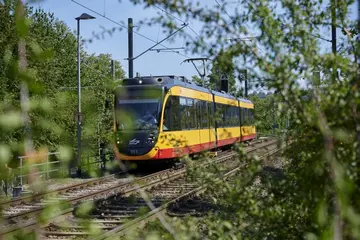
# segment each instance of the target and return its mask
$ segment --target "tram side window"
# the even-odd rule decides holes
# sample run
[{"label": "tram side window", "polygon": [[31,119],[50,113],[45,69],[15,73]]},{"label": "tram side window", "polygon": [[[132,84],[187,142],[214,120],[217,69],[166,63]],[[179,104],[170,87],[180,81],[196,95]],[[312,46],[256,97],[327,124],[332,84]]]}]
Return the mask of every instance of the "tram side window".
[{"label": "tram side window", "polygon": [[215,122],[214,111],[214,103],[212,102],[207,102],[208,114],[208,118],[207,118],[209,125],[210,128],[214,128],[215,127],[215,123],[214,120]]},{"label": "tram side window", "polygon": [[240,115],[241,125],[244,125],[244,108],[240,108]]},{"label": "tram side window", "polygon": [[248,110],[249,116],[249,120],[250,118],[249,123],[250,125],[254,125],[255,124],[254,113],[254,109],[250,109]]},{"label": "tram side window", "polygon": [[195,119],[196,115],[195,114],[194,100],[192,99],[187,98],[187,102],[186,111],[187,113],[186,118],[186,129],[194,129],[196,128]]},{"label": "tram side window", "polygon": [[246,108],[244,108],[244,125],[247,126],[249,125],[248,118],[248,109]]},{"label": "tram side window", "polygon": [[238,115],[239,117],[238,112],[238,108],[237,106],[233,106],[232,109],[232,122],[234,127],[240,126],[239,125],[239,120]]},{"label": "tram side window", "polygon": [[181,129],[186,129],[187,122],[186,119],[187,119],[189,114],[188,111],[187,105],[186,98],[182,97],[180,97],[180,109],[179,116],[181,116]]},{"label": "tram side window", "polygon": [[225,105],[222,104],[223,110],[223,125],[224,127],[228,127],[229,125],[229,107],[231,106]]},{"label": "tram side window", "polygon": [[201,101],[196,99],[194,99],[194,105],[195,121],[195,127],[196,129],[200,129],[201,127]]},{"label": "tram side window", "polygon": [[211,117],[212,116],[208,114],[208,103],[205,101],[200,101],[200,107],[201,111],[200,112],[199,119],[201,120],[201,124],[200,126],[202,129],[209,128],[209,117]]},{"label": "tram side window", "polygon": [[164,121],[163,130],[166,131],[176,131],[181,130],[181,125],[180,108],[179,97],[175,96],[170,96],[166,104],[165,108],[164,117]]},{"label": "tram side window", "polygon": [[232,126],[237,127],[235,126],[239,126],[239,118],[238,111],[238,107],[233,106],[232,109]]},{"label": "tram side window", "polygon": [[232,106],[226,105],[222,105],[223,109],[223,114],[224,112],[223,119],[223,126],[225,127],[229,127],[230,125],[230,120],[231,116],[230,107]]},{"label": "tram side window", "polygon": [[244,127],[245,126],[249,125],[248,118],[248,109],[244,108],[241,108],[241,123]]},{"label": "tram side window", "polygon": [[219,127],[224,127],[224,112],[223,112],[224,110],[222,104],[220,104],[216,103],[216,111],[215,116],[218,128]]},{"label": "tram side window", "polygon": [[237,107],[236,110],[236,126],[240,126],[241,124],[241,123],[240,120],[241,122],[240,118],[241,114],[240,116],[240,107]]}]

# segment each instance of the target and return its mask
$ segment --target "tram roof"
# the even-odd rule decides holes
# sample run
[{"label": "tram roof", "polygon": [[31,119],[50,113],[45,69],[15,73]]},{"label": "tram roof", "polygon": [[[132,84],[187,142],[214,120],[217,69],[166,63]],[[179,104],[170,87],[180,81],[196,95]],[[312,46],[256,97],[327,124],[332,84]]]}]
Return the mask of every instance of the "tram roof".
[{"label": "tram roof", "polygon": [[209,89],[196,84],[197,83],[192,82],[183,76],[167,75],[160,75],[158,76],[144,76],[133,78],[127,78],[122,81],[122,86],[127,86],[152,85],[163,86],[169,88],[176,86],[180,86],[195,90],[200,91],[207,93],[211,93],[217,96],[223,97],[231,99],[238,100],[242,102],[253,103],[249,99],[243,98],[237,98],[228,93],[221,91],[222,92],[211,90]]}]

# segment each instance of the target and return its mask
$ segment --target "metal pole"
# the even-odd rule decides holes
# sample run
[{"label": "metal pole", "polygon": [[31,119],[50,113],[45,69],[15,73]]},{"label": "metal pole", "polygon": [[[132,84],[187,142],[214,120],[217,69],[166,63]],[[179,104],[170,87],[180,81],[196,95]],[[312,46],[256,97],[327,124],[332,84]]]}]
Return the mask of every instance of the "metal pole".
[{"label": "metal pole", "polygon": [[336,4],[336,0],[331,0],[331,5],[332,21],[332,25],[331,29],[332,35],[332,50],[333,54],[336,54],[337,50],[336,45]]},{"label": "metal pole", "polygon": [[46,169],[46,178],[48,181],[49,177],[49,154],[47,154]]},{"label": "metal pole", "polygon": [[20,176],[21,174],[20,179],[20,185],[22,189],[23,183],[23,158],[20,158]]},{"label": "metal pole", "polygon": [[100,154],[100,150],[101,152],[100,147],[101,143],[100,134],[100,123],[99,121],[97,125],[98,137],[98,148],[99,162],[101,161]]},{"label": "metal pole", "polygon": [[77,136],[78,149],[77,154],[78,178],[79,177],[81,177],[81,89],[80,62],[80,19],[78,19],[77,22],[77,39],[78,43],[77,52],[77,70],[78,90],[78,107]]},{"label": "metal pole", "polygon": [[275,136],[275,95],[274,93],[273,100],[273,133]]},{"label": "metal pole", "polygon": [[245,82],[244,93],[245,91],[244,95],[246,99],[248,96],[248,84],[247,73],[247,69],[240,69],[239,73],[242,73],[243,77],[242,79],[241,76],[240,74],[239,79],[242,83],[242,80],[243,78]]},{"label": "metal pole", "polygon": [[112,74],[112,78],[115,79],[115,65],[114,60],[111,60],[111,66]]},{"label": "metal pole", "polygon": [[247,71],[245,68],[244,72],[245,84],[245,98],[249,97],[248,96],[248,82],[247,75]]},{"label": "metal pole", "polygon": [[[331,39],[332,45],[332,51],[335,56],[337,54],[336,39],[336,5],[336,0],[331,0],[331,6],[332,24],[331,29],[332,37],[332,41]],[[336,62],[333,68],[332,75],[332,81],[335,82],[337,77],[337,69]]]},{"label": "metal pole", "polygon": [[129,78],[133,78],[133,20],[132,18],[128,18],[128,52],[129,70]]}]

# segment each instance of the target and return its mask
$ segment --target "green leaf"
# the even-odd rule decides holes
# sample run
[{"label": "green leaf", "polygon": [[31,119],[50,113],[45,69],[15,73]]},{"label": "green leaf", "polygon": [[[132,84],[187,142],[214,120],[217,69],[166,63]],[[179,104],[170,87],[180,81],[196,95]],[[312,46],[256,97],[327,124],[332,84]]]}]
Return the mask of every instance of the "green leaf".
[{"label": "green leaf", "polygon": [[21,112],[12,111],[11,112],[7,112],[1,115],[0,118],[0,127],[8,131],[10,131],[20,127],[22,124]]},{"label": "green leaf", "polygon": [[59,157],[60,161],[68,162],[69,161],[72,159],[72,149],[69,147],[64,146],[60,146],[58,150],[60,154],[59,153]]},{"label": "green leaf", "polygon": [[4,166],[3,165],[8,163],[10,159],[11,155],[11,150],[9,146],[1,144],[0,147],[0,166]]},{"label": "green leaf", "polygon": [[317,221],[320,226],[325,226],[327,223],[328,215],[327,210],[327,206],[325,202],[321,202],[318,207],[317,214]]}]

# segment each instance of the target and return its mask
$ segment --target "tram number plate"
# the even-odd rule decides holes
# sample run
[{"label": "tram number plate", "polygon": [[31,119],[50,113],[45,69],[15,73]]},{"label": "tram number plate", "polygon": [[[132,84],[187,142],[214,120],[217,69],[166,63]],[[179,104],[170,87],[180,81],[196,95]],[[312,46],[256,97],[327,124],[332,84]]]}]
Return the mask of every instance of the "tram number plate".
[{"label": "tram number plate", "polygon": [[133,154],[138,154],[138,150],[130,150],[130,153]]}]

